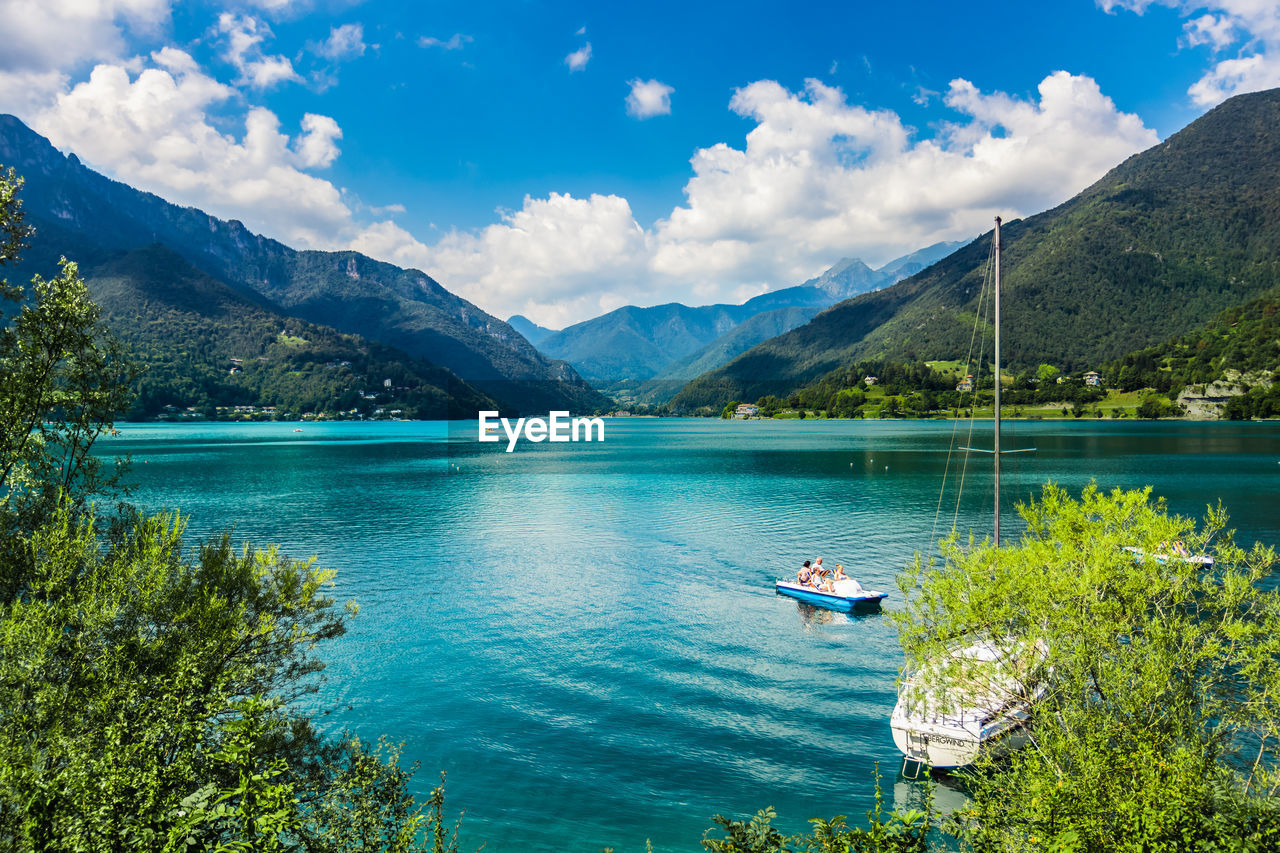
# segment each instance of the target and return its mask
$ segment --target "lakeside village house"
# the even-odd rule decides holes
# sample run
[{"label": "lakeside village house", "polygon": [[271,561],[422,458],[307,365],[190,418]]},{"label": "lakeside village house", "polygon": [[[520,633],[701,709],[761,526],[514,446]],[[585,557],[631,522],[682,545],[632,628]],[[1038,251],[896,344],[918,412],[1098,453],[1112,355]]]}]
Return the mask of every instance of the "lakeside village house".
[{"label": "lakeside village house", "polygon": [[[970,374],[964,377],[956,386],[956,391],[964,393],[972,392],[974,389],[974,376]],[[1090,371],[1083,374],[1083,383],[1087,386],[1100,387],[1102,384],[1100,374],[1094,371]],[[869,385],[874,384],[875,377],[867,377],[866,382]],[[1058,377],[1057,381],[1060,385],[1064,380],[1064,377]]]},{"label": "lakeside village house", "polygon": [[[759,416],[759,409],[756,405],[743,403],[737,406],[732,417],[736,419],[745,419]],[[968,393],[974,391],[974,376],[970,373],[956,385],[956,392]],[[1083,381],[1086,386],[1098,386],[1102,385],[1100,374],[1092,371],[1083,374]],[[862,380],[867,387],[875,385],[878,381],[877,376],[868,375]],[[1060,383],[1064,381],[1062,376],[1056,380]],[[613,413],[618,416],[624,413]]]}]

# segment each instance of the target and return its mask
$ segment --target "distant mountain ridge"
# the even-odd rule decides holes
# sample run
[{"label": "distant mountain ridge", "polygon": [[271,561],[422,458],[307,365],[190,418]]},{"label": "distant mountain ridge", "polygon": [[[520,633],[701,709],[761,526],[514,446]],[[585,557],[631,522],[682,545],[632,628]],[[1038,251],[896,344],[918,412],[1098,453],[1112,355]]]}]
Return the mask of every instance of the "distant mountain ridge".
[{"label": "distant mountain ridge", "polygon": [[[1233,97],[1154,148],[1133,156],[1063,205],[1024,220],[1009,222],[1003,230],[1004,340],[1007,364],[1015,370],[1046,362],[1067,370],[1094,369],[1129,352],[1199,328],[1223,310],[1257,297],[1280,280],[1280,93],[1279,89]],[[992,238],[989,233],[936,264],[891,287],[842,302],[803,325],[754,348],[688,384],[671,402],[682,410],[716,409],[732,399],[753,400],[767,394],[785,395],[842,366],[869,359],[916,361],[964,357]]]},{"label": "distant mountain ridge", "polygon": [[507,323],[530,342],[536,346],[539,342],[557,331],[538,325],[522,315],[517,314],[508,318]]},{"label": "distant mountain ridge", "polygon": [[750,317],[697,351],[667,365],[654,377],[638,384],[632,395],[636,402],[648,405],[666,403],[691,380],[730,361],[739,354],[763,342],[802,325],[822,310],[822,306],[790,306],[765,311]]},{"label": "distant mountain ridge", "polygon": [[[890,262],[876,271],[858,259],[844,258],[821,275],[802,284],[757,296],[740,305],[720,304],[692,307],[677,302],[644,308],[629,305],[546,336],[534,343],[545,354],[572,364],[587,379],[602,386],[627,380],[658,380],[640,393],[651,400],[661,400],[674,381],[688,373],[687,360],[706,370],[719,365],[763,340],[765,331],[779,334],[810,318],[820,310],[856,294],[882,288],[950,253],[962,243],[939,243]],[[767,312],[779,312],[736,335],[731,334],[744,323]]]},{"label": "distant mountain ridge", "polygon": [[48,268],[60,253],[76,258],[88,269],[117,253],[162,243],[199,270],[240,291],[264,297],[283,313],[402,349],[411,356],[443,366],[515,409],[592,411],[608,403],[567,364],[549,359],[507,324],[453,294],[425,274],[380,262],[355,252],[300,251],[248,231],[238,220],[224,221],[193,208],[185,208],[107,178],[83,166],[74,155],[64,156],[13,116],[0,116],[0,162],[15,168],[27,180],[23,196],[28,222],[38,228],[27,265]]}]

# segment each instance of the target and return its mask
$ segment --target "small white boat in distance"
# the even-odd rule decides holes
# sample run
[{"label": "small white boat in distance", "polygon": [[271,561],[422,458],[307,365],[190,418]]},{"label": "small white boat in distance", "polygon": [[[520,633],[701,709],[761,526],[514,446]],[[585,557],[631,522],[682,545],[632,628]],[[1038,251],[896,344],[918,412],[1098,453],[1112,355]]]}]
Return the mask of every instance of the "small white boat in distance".
[{"label": "small white boat in distance", "polygon": [[863,588],[854,578],[833,581],[831,592],[825,592],[794,580],[776,579],[775,590],[777,594],[788,596],[819,607],[850,613],[856,609],[878,609],[882,600],[887,597],[887,593]]},{"label": "small white boat in distance", "polygon": [[[951,649],[949,667],[955,670],[944,674],[931,665],[918,673],[909,674],[899,688],[898,700],[890,719],[895,744],[908,760],[937,769],[951,769],[972,764],[982,753],[995,754],[1018,748],[1028,742],[1032,708],[1047,693],[1048,685],[1042,665],[1048,650],[1042,642],[1031,647],[1009,640],[1000,642],[980,641]],[[944,696],[938,688],[945,683],[950,689]]]}]

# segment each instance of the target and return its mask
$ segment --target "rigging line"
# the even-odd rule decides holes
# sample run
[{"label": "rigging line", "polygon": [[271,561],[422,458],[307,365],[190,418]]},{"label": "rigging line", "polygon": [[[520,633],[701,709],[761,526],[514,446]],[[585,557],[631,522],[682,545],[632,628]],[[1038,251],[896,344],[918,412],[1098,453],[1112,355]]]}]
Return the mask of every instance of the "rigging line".
[{"label": "rigging line", "polygon": [[[936,533],[940,516],[950,469],[951,458],[954,452],[960,419],[957,410],[957,416],[953,422],[953,428],[940,487],[938,502],[929,541],[930,552],[936,548]],[[979,310],[975,314],[975,318],[968,350],[964,364],[967,369],[972,359],[974,344],[980,326],[988,273],[994,259],[994,241],[993,239],[987,262],[987,269],[984,273],[983,282],[978,299]],[[960,485],[959,491],[963,486],[963,469],[967,464],[968,454],[966,454],[961,474],[959,475]],[[969,433],[970,439],[967,443],[971,445],[971,438],[974,418],[970,417]],[[973,396],[973,402],[976,402],[976,386],[968,392]],[[958,498],[957,509],[952,526],[953,532],[958,518]],[[959,408],[963,409],[963,391],[961,396],[958,400]]]},{"label": "rigging line", "polygon": [[[1020,409],[1015,406],[1015,412],[1017,416],[1009,420],[1009,439],[1008,444],[1011,449],[1008,453],[1012,456],[1012,476],[1006,479],[1011,483],[1017,498],[1013,505],[1017,508],[1017,502],[1021,500],[1021,484],[1023,480],[1023,474],[1030,472],[1030,462],[1025,470],[1021,461],[1024,451],[1032,448],[1018,449],[1018,420],[1027,418],[1025,406]],[[1027,497],[1032,496],[1028,493]]]},{"label": "rigging line", "polygon": [[[984,318],[989,295],[989,291],[993,289],[996,245],[993,237],[983,275],[983,280],[978,299],[978,309],[975,315],[975,334],[979,327],[985,330]],[[978,378],[981,374],[981,369],[985,361],[985,348],[986,338],[984,334],[979,337],[979,357],[974,369],[975,382],[973,382],[971,415],[969,421],[969,429],[966,446],[973,447],[972,436],[976,421],[976,414],[978,399]],[[954,531],[958,522],[969,455],[966,451],[956,492],[956,500],[952,527]],[[971,341],[970,357],[972,354],[972,339]]]}]

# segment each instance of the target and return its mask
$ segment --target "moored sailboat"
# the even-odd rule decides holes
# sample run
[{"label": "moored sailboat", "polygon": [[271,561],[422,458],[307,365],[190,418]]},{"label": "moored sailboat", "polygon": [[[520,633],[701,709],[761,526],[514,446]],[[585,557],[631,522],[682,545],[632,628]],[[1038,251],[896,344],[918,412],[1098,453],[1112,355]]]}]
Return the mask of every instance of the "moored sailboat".
[{"label": "moored sailboat", "polygon": [[[1041,666],[1048,650],[1041,644],[1030,644],[1013,637],[967,638],[951,645],[945,658],[927,662],[914,672],[904,674],[890,722],[895,743],[909,762],[940,769],[952,769],[972,764],[983,751],[1014,749],[1027,741],[1033,706],[1047,693],[1047,683]],[[992,452],[994,460],[994,545],[1000,546],[1000,481],[1001,437],[1000,238],[1001,219],[996,217],[993,238],[994,276],[994,441]]]}]

